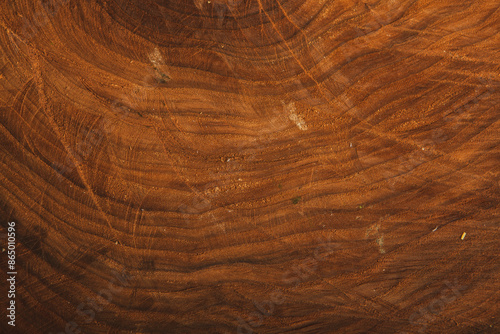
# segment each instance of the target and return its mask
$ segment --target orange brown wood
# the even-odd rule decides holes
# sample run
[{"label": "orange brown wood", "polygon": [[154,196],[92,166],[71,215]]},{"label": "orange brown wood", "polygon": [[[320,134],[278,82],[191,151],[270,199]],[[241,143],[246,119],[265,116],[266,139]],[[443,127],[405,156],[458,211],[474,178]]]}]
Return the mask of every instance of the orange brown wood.
[{"label": "orange brown wood", "polygon": [[8,307],[9,222],[15,222],[15,328],[2,316],[0,333],[500,333],[499,146],[500,1],[210,0],[13,0],[0,3],[0,184],[1,252],[2,310]]}]

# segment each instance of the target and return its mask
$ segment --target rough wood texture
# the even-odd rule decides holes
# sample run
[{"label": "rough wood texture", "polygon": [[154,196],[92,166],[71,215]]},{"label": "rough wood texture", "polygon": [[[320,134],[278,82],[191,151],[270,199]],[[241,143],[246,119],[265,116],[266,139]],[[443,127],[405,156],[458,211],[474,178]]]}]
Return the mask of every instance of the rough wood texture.
[{"label": "rough wood texture", "polygon": [[[7,222],[16,222],[16,327],[12,329],[2,317],[0,332],[27,333],[500,333],[499,200],[499,136],[500,1],[461,1],[191,0],[14,0],[0,2],[0,206],[2,248],[6,244]],[[1,252],[2,282],[7,270],[7,252]]]}]

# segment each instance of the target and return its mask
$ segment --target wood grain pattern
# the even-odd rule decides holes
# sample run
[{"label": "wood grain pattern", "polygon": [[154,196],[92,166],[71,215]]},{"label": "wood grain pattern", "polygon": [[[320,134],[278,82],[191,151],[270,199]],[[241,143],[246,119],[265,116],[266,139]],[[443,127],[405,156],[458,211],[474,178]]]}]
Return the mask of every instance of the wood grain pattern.
[{"label": "wood grain pattern", "polygon": [[[6,247],[7,222],[16,222],[16,327],[8,326],[4,316],[0,328],[5,333],[500,333],[499,146],[500,1],[214,0],[86,0],[14,0],[0,3],[0,207],[2,248]],[[3,250],[1,257],[3,281],[8,259]]]}]

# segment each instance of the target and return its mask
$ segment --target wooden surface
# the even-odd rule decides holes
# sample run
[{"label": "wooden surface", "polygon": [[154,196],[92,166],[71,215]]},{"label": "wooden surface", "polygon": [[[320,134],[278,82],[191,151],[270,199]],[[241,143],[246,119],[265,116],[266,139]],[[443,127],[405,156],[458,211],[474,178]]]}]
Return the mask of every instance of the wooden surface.
[{"label": "wooden surface", "polygon": [[[16,327],[9,326],[3,312],[0,328],[1,333],[500,333],[499,142],[500,1],[210,0],[87,0],[13,0],[0,3],[0,210],[2,241],[1,278],[5,283],[7,269],[7,222],[16,223]],[[7,285],[2,284],[2,309],[7,308]]]}]

